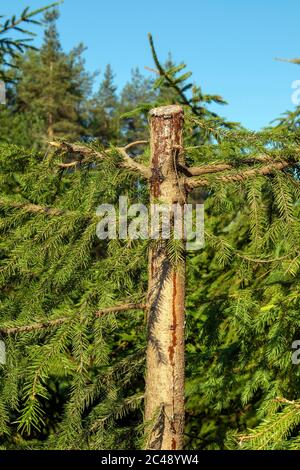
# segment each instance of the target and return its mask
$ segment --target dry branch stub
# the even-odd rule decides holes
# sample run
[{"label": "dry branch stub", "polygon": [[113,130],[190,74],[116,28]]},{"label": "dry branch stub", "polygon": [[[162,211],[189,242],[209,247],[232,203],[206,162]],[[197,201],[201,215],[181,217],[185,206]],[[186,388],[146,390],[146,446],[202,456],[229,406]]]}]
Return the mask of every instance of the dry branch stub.
[{"label": "dry branch stub", "polygon": [[[148,333],[145,408],[146,436],[146,449],[178,450],[182,448],[183,442],[184,416],[184,334],[185,312],[185,260],[181,261],[175,266],[170,262],[166,246],[163,241],[158,240],[151,246],[149,257],[148,315],[147,322]],[[174,204],[184,205],[186,198],[186,191],[177,171],[178,159],[182,157],[183,110],[180,106],[174,105],[153,109],[150,113],[151,145],[151,176],[149,181],[151,198],[151,203]]]}]

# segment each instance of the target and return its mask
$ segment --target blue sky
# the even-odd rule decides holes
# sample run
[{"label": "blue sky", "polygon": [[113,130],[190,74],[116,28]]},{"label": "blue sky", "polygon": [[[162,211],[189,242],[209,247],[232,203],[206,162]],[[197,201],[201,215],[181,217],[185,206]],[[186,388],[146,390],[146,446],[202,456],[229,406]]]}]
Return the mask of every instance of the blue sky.
[{"label": "blue sky", "polygon": [[[106,63],[111,63],[116,75],[116,82],[120,88],[129,80],[131,69],[137,65],[143,71],[145,66],[153,66],[147,40],[147,32],[153,33],[159,57],[164,60],[170,50],[176,62],[185,61],[189,70],[193,71],[193,80],[202,86],[204,92],[222,95],[229,104],[225,107],[218,107],[219,113],[252,129],[259,129],[288,109],[293,109],[291,83],[300,78],[300,66],[284,63],[274,60],[277,57],[289,58],[300,57],[300,31],[299,27],[300,9],[300,0],[150,0],[65,0],[61,7],[61,17],[58,24],[63,46],[67,51],[79,42],[84,42],[88,49],[85,54],[86,66],[90,71],[103,70]],[[1,0],[1,13],[9,14],[21,12],[25,6],[39,7],[51,3],[44,0]]]}]

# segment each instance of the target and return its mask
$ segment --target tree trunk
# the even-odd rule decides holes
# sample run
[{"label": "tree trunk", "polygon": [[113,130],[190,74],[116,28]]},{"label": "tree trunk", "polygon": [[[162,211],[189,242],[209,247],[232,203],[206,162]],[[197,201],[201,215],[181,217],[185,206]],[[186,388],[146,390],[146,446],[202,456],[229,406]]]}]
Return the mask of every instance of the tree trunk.
[{"label": "tree trunk", "polygon": [[[146,449],[176,450],[182,449],[184,425],[184,335],[185,313],[185,260],[180,261],[175,267],[170,261],[165,240],[157,240],[150,249],[149,258],[149,270],[148,313],[147,324],[148,332],[145,407],[146,434],[147,438]],[[183,111],[180,106],[173,105],[153,109],[150,113],[151,141],[151,168],[152,174],[150,182],[151,203],[178,204],[183,208],[186,198],[186,190],[179,180],[177,169],[178,159],[182,164],[182,150]]]}]

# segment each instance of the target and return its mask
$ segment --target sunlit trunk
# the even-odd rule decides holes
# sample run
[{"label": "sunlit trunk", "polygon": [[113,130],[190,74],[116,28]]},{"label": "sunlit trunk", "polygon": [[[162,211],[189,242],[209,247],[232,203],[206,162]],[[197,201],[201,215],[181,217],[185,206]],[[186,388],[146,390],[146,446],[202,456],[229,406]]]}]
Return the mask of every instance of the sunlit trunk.
[{"label": "sunlit trunk", "polygon": [[[152,245],[149,255],[149,286],[148,303],[149,307],[147,322],[148,333],[146,383],[145,410],[147,449],[177,450],[182,448],[183,442],[184,418],[184,335],[185,313],[185,260],[181,261],[174,266],[170,259],[165,241],[156,240]],[[177,169],[178,157],[182,158],[182,151],[183,109],[179,106],[167,106],[152,110],[150,114],[151,138],[151,164],[152,176],[150,180],[151,203],[176,204],[183,206],[186,198],[186,192],[184,186],[179,181]]]}]

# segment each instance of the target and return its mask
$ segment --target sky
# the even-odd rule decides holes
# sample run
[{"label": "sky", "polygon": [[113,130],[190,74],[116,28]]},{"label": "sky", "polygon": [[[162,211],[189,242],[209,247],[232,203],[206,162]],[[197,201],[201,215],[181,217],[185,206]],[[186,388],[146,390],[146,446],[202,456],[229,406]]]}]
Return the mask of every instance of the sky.
[{"label": "sky", "polygon": [[[192,79],[206,93],[219,94],[228,102],[227,106],[213,107],[218,113],[231,120],[240,122],[249,129],[258,130],[295,106],[292,101],[292,83],[300,78],[300,66],[282,62],[274,59],[300,57],[300,0],[112,0],[65,0],[60,7],[61,14],[58,27],[63,48],[67,51],[80,42],[84,43],[87,49],[84,55],[87,69],[92,72],[98,70],[103,71],[107,63],[111,64],[116,76],[116,83],[120,90],[129,79],[133,68],[138,67],[147,75],[146,67],[153,67],[147,36],[148,31],[152,33],[160,60],[164,61],[170,51],[176,63],[184,61],[193,73]],[[52,0],[0,0],[1,13],[9,15],[20,13],[27,5],[35,8],[49,4]],[[40,44],[43,31],[40,27],[36,45]]]}]

